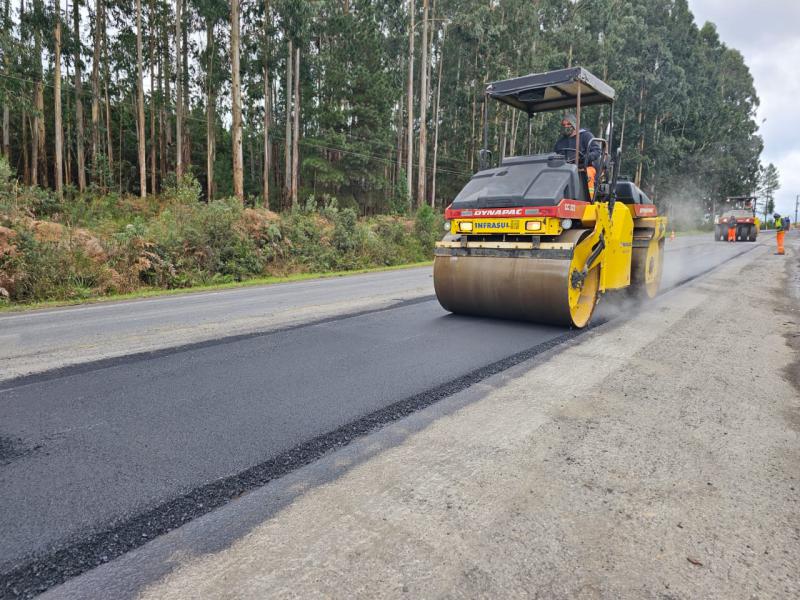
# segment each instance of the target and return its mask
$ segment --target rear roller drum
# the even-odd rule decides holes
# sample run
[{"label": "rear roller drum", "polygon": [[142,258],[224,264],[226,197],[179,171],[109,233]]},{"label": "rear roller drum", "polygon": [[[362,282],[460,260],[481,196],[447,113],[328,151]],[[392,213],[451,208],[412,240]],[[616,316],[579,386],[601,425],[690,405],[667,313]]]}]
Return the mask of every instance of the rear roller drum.
[{"label": "rear roller drum", "polygon": [[653,299],[659,291],[662,277],[664,254],[664,242],[663,238],[659,240],[654,239],[650,241],[646,248],[633,248],[631,267],[631,277],[629,289],[630,295],[643,299]]}]

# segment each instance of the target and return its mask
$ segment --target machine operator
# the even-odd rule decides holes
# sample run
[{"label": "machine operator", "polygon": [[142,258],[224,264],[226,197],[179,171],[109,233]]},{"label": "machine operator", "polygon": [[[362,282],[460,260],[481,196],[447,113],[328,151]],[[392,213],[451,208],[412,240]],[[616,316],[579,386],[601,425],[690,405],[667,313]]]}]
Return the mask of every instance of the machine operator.
[{"label": "machine operator", "polygon": [[[592,141],[594,137],[591,131],[581,128],[580,133],[580,162],[587,158],[587,177],[590,196],[594,194],[596,171],[595,165],[601,156],[601,148],[598,143]],[[577,117],[571,113],[566,113],[561,120],[561,137],[556,141],[553,151],[564,156],[568,162],[575,161],[575,152],[577,133]]]}]

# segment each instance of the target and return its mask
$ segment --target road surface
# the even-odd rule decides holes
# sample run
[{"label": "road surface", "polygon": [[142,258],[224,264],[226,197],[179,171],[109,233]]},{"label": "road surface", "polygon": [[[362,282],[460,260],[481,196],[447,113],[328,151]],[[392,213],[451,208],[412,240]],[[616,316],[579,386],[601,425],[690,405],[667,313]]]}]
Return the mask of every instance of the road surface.
[{"label": "road surface", "polygon": [[[430,269],[424,268],[256,288],[1,316],[3,361],[4,373],[25,376],[0,380],[0,575],[27,596],[104,562],[319,457],[366,432],[446,397],[576,335],[558,328],[448,315],[432,297]],[[675,286],[762,245],[714,243],[705,236],[668,241],[664,288]],[[597,315],[600,323],[617,315],[608,302]]]}]

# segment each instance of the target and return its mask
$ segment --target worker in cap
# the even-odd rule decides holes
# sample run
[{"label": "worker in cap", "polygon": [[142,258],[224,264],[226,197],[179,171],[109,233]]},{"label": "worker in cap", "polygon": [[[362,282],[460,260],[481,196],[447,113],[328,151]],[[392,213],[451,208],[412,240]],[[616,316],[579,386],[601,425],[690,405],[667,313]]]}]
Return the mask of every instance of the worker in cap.
[{"label": "worker in cap", "polygon": [[774,225],[776,230],[777,250],[777,254],[781,255],[785,254],[784,243],[785,232],[783,219],[780,214],[776,212],[773,216],[774,220]]},{"label": "worker in cap", "polygon": [[[561,137],[556,141],[553,151],[564,156],[568,162],[576,162],[580,169],[586,168],[587,179],[590,196],[593,196],[594,192],[596,173],[596,164],[601,156],[601,148],[598,142],[593,142],[594,136],[589,130],[581,128],[579,137],[577,127],[577,119],[574,113],[565,113],[561,120]],[[579,151],[578,160],[576,160],[576,142],[579,138]]]}]

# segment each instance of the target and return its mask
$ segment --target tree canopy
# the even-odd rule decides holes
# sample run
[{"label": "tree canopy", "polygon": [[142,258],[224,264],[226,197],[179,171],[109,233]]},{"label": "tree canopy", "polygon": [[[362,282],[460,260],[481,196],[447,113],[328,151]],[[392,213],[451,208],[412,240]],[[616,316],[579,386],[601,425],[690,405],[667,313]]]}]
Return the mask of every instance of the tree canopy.
[{"label": "tree canopy", "polygon": [[[475,169],[483,129],[481,103],[488,81],[581,64],[616,88],[615,132],[624,149],[623,169],[657,202],[665,205],[677,198],[710,207],[713,198],[753,193],[759,185],[761,143],[755,118],[758,99],[751,74],[738,51],[722,43],[713,24],[698,25],[684,0],[238,0],[240,31],[233,30],[231,4],[215,0],[71,0],[70,4],[4,0],[0,41],[0,100],[4,109],[2,150],[24,183],[53,187],[60,170],[68,199],[90,189],[158,193],[178,165],[201,183],[206,196],[224,197],[234,194],[233,128],[234,64],[239,66],[244,201],[282,209],[298,201],[331,197],[363,214],[404,211],[424,203],[446,206]],[[489,112],[489,138],[496,157],[527,153],[527,117],[498,104]],[[531,122],[531,152],[548,151],[557,137],[558,115],[537,115]],[[609,122],[608,108],[586,109],[585,123],[599,135]],[[55,130],[63,131],[62,169],[53,168],[58,151]],[[55,77],[60,82],[60,115],[55,116]],[[137,53],[137,11],[141,12],[141,50]],[[412,107],[413,136],[407,136],[408,106]],[[54,43],[56,23],[61,23],[61,48]],[[406,170],[410,154],[413,171],[409,190]],[[231,42],[238,39],[239,54],[232,61]],[[411,104],[408,100],[409,67],[413,69]],[[143,72],[142,89],[137,89],[137,72]],[[60,49],[59,70],[53,62]]]}]

